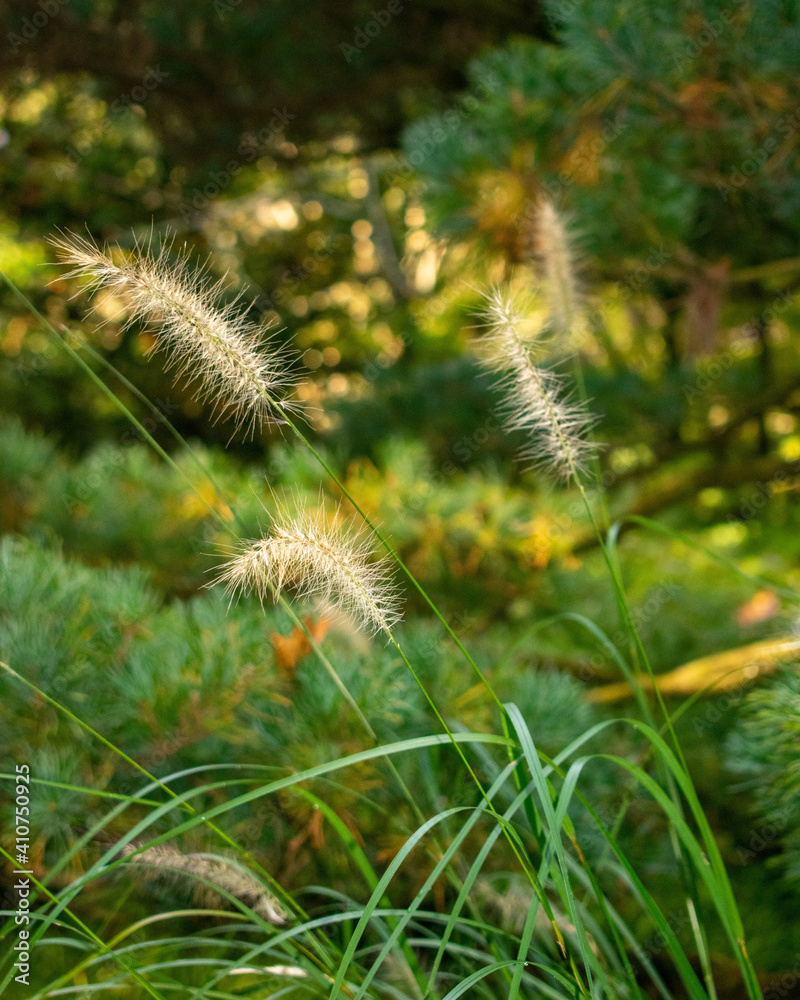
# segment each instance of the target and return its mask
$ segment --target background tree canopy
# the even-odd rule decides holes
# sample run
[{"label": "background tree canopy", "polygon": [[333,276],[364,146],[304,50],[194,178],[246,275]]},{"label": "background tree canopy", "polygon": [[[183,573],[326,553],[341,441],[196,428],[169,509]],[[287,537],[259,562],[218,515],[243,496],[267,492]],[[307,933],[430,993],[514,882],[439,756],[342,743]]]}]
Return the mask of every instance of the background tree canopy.
[{"label": "background tree canopy", "polygon": [[[227,273],[232,292],[249,285],[258,311],[286,326],[302,348],[320,394],[346,384],[369,388],[343,403],[350,452],[374,454],[374,441],[385,433],[380,413],[445,447],[441,433],[464,433],[487,394],[453,367],[465,342],[466,311],[477,299],[467,288],[536,258],[533,204],[543,191],[573,217],[583,253],[583,284],[603,296],[592,322],[592,391],[614,385],[606,427],[659,460],[723,451],[732,459],[723,480],[763,479],[760,460],[788,447],[769,411],[792,406],[798,371],[782,329],[793,314],[798,265],[798,83],[791,70],[799,39],[792,4],[678,4],[652,10],[645,4],[496,5],[408,4],[394,13],[357,4],[310,9],[243,1],[239,5],[58,4],[32,12],[25,3],[6,5],[1,17],[13,57],[4,63],[3,227],[14,264],[43,288],[41,234],[62,226],[129,243],[131,231],[170,234]],[[18,323],[5,351],[4,388],[15,409],[50,410],[50,427],[70,428],[70,444],[89,443],[89,421],[75,419],[66,385],[50,393],[58,374],[50,363],[33,385],[24,380],[28,344]],[[112,321],[101,345],[129,375],[137,365],[137,338],[123,338]],[[433,428],[424,404],[433,378],[464,402]],[[724,370],[706,384],[694,361],[718,353]],[[61,318],[79,315],[56,285],[46,302]],[[149,367],[139,372],[161,400],[169,392]],[[177,416],[187,430],[200,416],[182,399]],[[46,386],[48,401],[35,402],[35,385]],[[706,485],[702,468],[691,468],[698,488]],[[653,464],[640,458],[634,477]]]}]

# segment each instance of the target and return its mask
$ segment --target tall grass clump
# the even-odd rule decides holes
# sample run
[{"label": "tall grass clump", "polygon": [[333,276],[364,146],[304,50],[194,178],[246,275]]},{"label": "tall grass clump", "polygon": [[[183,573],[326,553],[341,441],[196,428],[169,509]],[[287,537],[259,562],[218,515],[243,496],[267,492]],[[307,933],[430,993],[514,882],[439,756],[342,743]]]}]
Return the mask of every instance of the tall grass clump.
[{"label": "tall grass clump", "polygon": [[[724,943],[737,965],[745,996],[761,996],[727,872],[666,712],[662,725],[651,718],[604,719],[550,756],[516,704],[501,702],[489,678],[323,456],[314,451],[362,522],[360,534],[321,511],[280,509],[261,538],[247,540],[233,501],[223,495],[232,519],[211,508],[230,541],[219,557],[217,579],[231,594],[279,600],[364,732],[368,746],[328,759],[277,770],[254,744],[250,763],[189,766],[172,772],[139,762],[65,701],[35,684],[10,662],[1,667],[11,684],[68,719],[76,738],[93,742],[124,761],[137,778],[124,792],[75,787],[75,794],[103,796],[107,809],[67,847],[53,867],[35,877],[33,943],[42,959],[32,998],[87,992],[92,996],[171,997],[295,996],[429,998],[485,997],[608,998],[681,995],[706,1000],[717,997],[709,935]],[[292,416],[290,358],[265,342],[237,304],[218,306],[220,291],[170,248],[138,244],[132,253],[100,249],[85,239],[62,235],[56,242],[60,258],[93,287],[111,289],[121,300],[127,323],[145,322],[180,372],[200,380],[203,397],[245,429],[272,419],[283,423],[311,448]],[[592,514],[583,479],[594,455],[588,402],[569,390],[567,377],[544,366],[524,332],[524,310],[505,288],[488,295],[483,350],[487,365],[498,374],[508,429],[526,436],[524,457],[580,492]],[[428,702],[421,734],[381,743],[323,643],[293,605],[311,597],[343,611],[368,634],[384,636]],[[359,880],[352,886],[322,884],[291,896],[259,861],[258,843],[237,837],[238,812],[262,801],[283,801],[301,799],[343,845]],[[470,696],[486,698],[486,723],[469,728],[439,707],[404,635],[391,559],[420,591],[481,683]],[[690,938],[679,936],[658,895],[627,854],[623,832],[627,803],[637,793],[655,802],[667,831],[673,869],[692,928]],[[387,773],[404,805],[404,836],[380,856],[326,800],[326,793],[373,766]],[[544,207],[538,227],[551,334],[566,337],[580,305],[567,230],[552,206]],[[627,604],[612,532],[599,538],[627,639],[623,650],[609,636],[614,623],[592,621],[574,609],[565,614],[585,628],[633,683],[647,657]],[[127,920],[125,900],[163,878],[182,902],[141,919]],[[592,800],[588,775],[609,769],[626,795],[616,813]],[[126,885],[128,893],[96,923],[82,903],[90,889]],[[424,860],[401,906],[395,902],[412,858]],[[13,955],[9,949],[0,972],[0,993],[12,982]],[[658,953],[642,945],[642,925],[664,942]],[[636,749],[630,756],[613,752],[619,731]],[[95,382],[133,421],[138,420],[95,374]],[[501,916],[513,890],[515,920]],[[366,783],[362,806],[374,808]],[[85,368],[82,354],[64,345]],[[11,944],[8,924],[0,933]]]}]

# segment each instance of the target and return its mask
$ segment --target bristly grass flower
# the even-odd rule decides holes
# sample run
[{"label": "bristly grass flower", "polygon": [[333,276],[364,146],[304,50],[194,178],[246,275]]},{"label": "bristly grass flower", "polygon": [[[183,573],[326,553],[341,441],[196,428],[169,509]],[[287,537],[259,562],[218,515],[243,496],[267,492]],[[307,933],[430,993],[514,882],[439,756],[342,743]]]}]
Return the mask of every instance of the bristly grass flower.
[{"label": "bristly grass flower", "polygon": [[352,617],[362,627],[373,634],[383,630],[390,639],[393,626],[401,619],[398,595],[385,558],[373,562],[370,544],[336,526],[332,527],[321,510],[313,513],[302,511],[293,517],[282,511],[275,516],[270,534],[257,540],[244,543],[233,557],[225,564],[216,581],[224,584],[229,593],[255,593],[261,601],[270,596],[274,597],[287,585],[294,587],[299,598],[319,596]]},{"label": "bristly grass flower", "polygon": [[240,305],[241,296],[223,307],[217,303],[225,287],[223,280],[214,282],[204,271],[193,266],[185,254],[173,252],[171,245],[162,243],[154,253],[148,244],[137,242],[132,252],[102,250],[90,240],[70,233],[52,240],[60,260],[74,266],[66,277],[89,276],[95,289],[105,287],[124,298],[131,308],[125,325],[140,320],[158,328],[154,349],[163,349],[181,374],[200,380],[199,399],[212,401],[216,417],[231,409],[238,429],[244,426],[252,432],[266,422],[282,422],[282,413],[294,411],[297,406],[286,398],[297,379],[292,369],[293,357],[289,349],[276,347]]},{"label": "bristly grass flower", "polygon": [[550,314],[549,319],[551,329],[558,334],[564,335],[572,333],[581,305],[581,297],[576,276],[576,263],[572,236],[562,217],[550,201],[543,198],[538,204],[536,214],[535,249],[541,264],[542,280]]},{"label": "bristly grass flower", "polygon": [[274,897],[254,874],[233,859],[210,853],[183,853],[169,845],[157,845],[134,854],[134,847],[128,846],[124,853],[132,855],[127,863],[143,867],[151,873],[173,878],[188,878],[195,882],[194,901],[197,906],[223,908],[229,905],[225,894],[241,901],[265,920],[276,925],[284,924],[286,919],[285,911]]},{"label": "bristly grass flower", "polygon": [[552,371],[537,367],[532,358],[534,344],[522,338],[520,331],[526,317],[511,292],[496,288],[487,297],[487,305],[483,314],[488,321],[488,335],[482,339],[482,362],[487,368],[500,373],[497,385],[503,390],[504,397],[501,410],[508,431],[524,431],[529,437],[520,457],[525,463],[546,469],[563,481],[576,481],[585,470],[594,446],[588,434],[595,420],[583,403],[577,402],[564,392],[564,379]]}]

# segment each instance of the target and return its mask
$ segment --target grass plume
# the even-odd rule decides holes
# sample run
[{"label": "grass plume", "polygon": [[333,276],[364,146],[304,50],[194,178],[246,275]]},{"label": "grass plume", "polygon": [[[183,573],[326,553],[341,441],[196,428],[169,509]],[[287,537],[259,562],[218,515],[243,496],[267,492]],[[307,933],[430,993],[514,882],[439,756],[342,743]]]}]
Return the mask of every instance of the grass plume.
[{"label": "grass plume", "polygon": [[226,563],[216,582],[225,584],[228,593],[256,593],[260,599],[277,594],[287,585],[292,585],[300,597],[320,596],[353,617],[359,625],[373,634],[381,630],[389,634],[401,616],[398,607],[398,597],[385,559],[372,561],[370,544],[335,527],[331,527],[321,510],[314,513],[303,511],[293,517],[280,511],[274,519],[271,533],[257,540],[244,543],[235,556]]},{"label": "grass plume", "polygon": [[291,352],[274,344],[240,306],[239,298],[224,306],[217,304],[225,287],[223,281],[214,282],[202,269],[195,268],[184,254],[174,253],[170,244],[161,244],[154,253],[148,245],[137,241],[133,251],[101,249],[89,239],[72,234],[66,234],[52,240],[60,261],[74,266],[66,277],[89,277],[94,290],[104,287],[121,296],[131,306],[126,325],[141,321],[157,328],[155,349],[162,349],[181,374],[200,380],[199,399],[212,401],[216,415],[231,409],[238,428],[247,427],[251,431],[267,422],[281,422],[283,412],[297,408],[286,397],[297,379],[293,374]]},{"label": "grass plume", "polygon": [[524,431],[529,436],[520,458],[530,465],[545,468],[562,481],[577,480],[586,467],[594,446],[588,435],[594,419],[585,406],[564,392],[563,378],[554,372],[538,367],[532,359],[532,344],[521,337],[520,330],[525,318],[523,312],[510,292],[497,288],[488,295],[484,314],[488,322],[488,335],[484,337],[482,360],[486,367],[500,374],[498,385],[504,392],[502,412],[508,431]]},{"label": "grass plume", "polygon": [[143,866],[150,876],[165,876],[169,879],[190,879],[194,882],[193,903],[202,908],[224,909],[229,906],[228,896],[239,900],[268,922],[279,925],[285,924],[285,914],[279,903],[255,875],[234,860],[217,854],[201,852],[183,853],[168,845],[157,845],[133,855],[134,847],[128,847],[125,853],[131,855],[128,864]]},{"label": "grass plume", "polygon": [[563,219],[549,199],[542,199],[537,206],[535,237],[536,251],[541,263],[543,283],[550,314],[549,319],[551,328],[558,334],[571,334],[580,309],[580,294],[576,277],[575,255],[571,235]]}]

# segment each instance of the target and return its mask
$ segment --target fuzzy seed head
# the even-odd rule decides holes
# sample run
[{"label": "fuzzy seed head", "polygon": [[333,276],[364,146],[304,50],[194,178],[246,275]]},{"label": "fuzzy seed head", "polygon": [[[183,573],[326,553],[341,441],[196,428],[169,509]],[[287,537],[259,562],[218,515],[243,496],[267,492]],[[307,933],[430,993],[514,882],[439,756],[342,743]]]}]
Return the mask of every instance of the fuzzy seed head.
[{"label": "fuzzy seed head", "polygon": [[509,292],[497,288],[488,295],[484,314],[488,321],[488,333],[482,340],[484,366],[499,374],[497,384],[503,391],[504,397],[501,410],[507,430],[526,432],[530,441],[521,454],[522,460],[533,466],[543,467],[563,481],[576,480],[585,469],[594,447],[588,435],[595,420],[583,404],[575,401],[564,391],[563,378],[554,372],[537,367],[532,360],[532,350],[535,344],[521,338],[520,329],[525,319],[522,309]]},{"label": "fuzzy seed head", "polygon": [[200,380],[199,399],[212,401],[216,417],[230,408],[239,427],[245,426],[251,432],[268,421],[280,422],[282,413],[297,408],[285,398],[295,383],[291,352],[274,346],[240,306],[239,298],[222,307],[217,304],[225,282],[212,282],[208,275],[192,266],[185,255],[173,253],[170,245],[162,244],[153,254],[149,245],[138,243],[129,255],[102,250],[86,238],[70,234],[52,240],[60,260],[73,266],[67,277],[80,276],[89,277],[94,290],[104,287],[123,298],[130,306],[126,326],[141,320],[158,330],[154,349],[163,349],[180,374]]},{"label": "fuzzy seed head", "polygon": [[[279,925],[285,923],[285,912],[275,898],[254,874],[233,860],[220,855],[208,853],[182,853],[169,845],[158,845],[131,856],[129,863],[142,866],[153,876],[192,879],[195,883],[193,899],[196,906],[211,908],[224,908],[230,905],[228,898],[214,890],[216,888],[242,902],[268,922]],[[135,848],[129,846],[124,852],[131,855]]]},{"label": "fuzzy seed head", "polygon": [[544,287],[550,312],[550,325],[556,333],[566,335],[572,331],[580,309],[580,298],[576,277],[575,257],[570,234],[562,218],[549,200],[542,199],[538,206],[536,216],[536,248],[541,262]]},{"label": "fuzzy seed head", "polygon": [[255,593],[262,601],[269,596],[275,598],[286,585],[292,586],[300,598],[319,596],[353,617],[358,624],[372,634],[383,630],[390,638],[392,628],[401,618],[398,596],[385,559],[373,562],[369,544],[330,526],[322,512],[313,513],[302,512],[293,518],[282,512],[275,517],[270,535],[245,544],[224,567],[216,582],[223,583],[229,593]]}]

